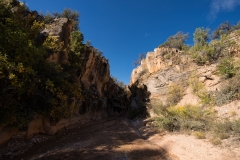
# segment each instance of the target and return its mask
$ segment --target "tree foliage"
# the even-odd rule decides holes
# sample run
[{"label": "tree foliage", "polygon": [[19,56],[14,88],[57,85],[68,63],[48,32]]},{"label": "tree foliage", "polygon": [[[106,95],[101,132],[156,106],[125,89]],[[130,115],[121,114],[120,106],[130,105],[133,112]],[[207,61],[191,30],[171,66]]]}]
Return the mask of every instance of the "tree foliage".
[{"label": "tree foliage", "polygon": [[194,35],[194,39],[193,37],[194,42],[194,46],[192,48],[191,46],[190,52],[192,56],[198,64],[202,65],[206,63],[207,62],[211,61],[215,52],[215,48],[212,46],[208,44],[209,37],[208,32],[209,34],[209,29],[204,29],[203,27],[201,28],[196,28],[196,29],[193,35]]},{"label": "tree foliage", "polygon": [[[61,118],[70,116],[74,108],[70,102],[70,100],[74,98],[79,99],[83,98],[80,85],[76,82],[75,77],[77,72],[76,68],[80,66],[80,58],[72,58],[72,54],[69,55],[69,63],[61,65],[57,63],[50,62],[46,60],[48,56],[48,50],[52,50],[56,51],[61,50],[61,43],[56,43],[57,39],[54,37],[48,37],[42,46],[36,45],[36,36],[43,26],[42,22],[25,20],[22,14],[25,8],[20,6],[16,13],[11,12],[11,6],[0,3],[0,30],[1,34],[0,39],[0,108],[0,124],[11,125],[21,125],[25,123],[36,114],[41,114],[48,116],[54,120],[58,120]],[[82,39],[75,39],[75,43],[82,44]],[[75,63],[70,63],[74,60]],[[78,66],[75,65],[78,61]]]},{"label": "tree foliage", "polygon": [[196,29],[193,35],[194,35],[194,40],[193,38],[194,42],[194,45],[204,46],[207,45],[209,38],[209,34],[208,36],[209,32],[209,29],[207,28],[208,29],[204,29],[203,27],[201,28],[196,28]]},{"label": "tree foliage", "polygon": [[134,60],[133,65],[136,67],[140,65],[141,65],[141,61],[146,58],[146,53],[141,53],[143,54],[139,54],[138,58]]},{"label": "tree foliage", "polygon": [[115,84],[117,84],[120,88],[124,89],[125,87],[125,86],[124,82],[118,80],[116,77],[112,76],[111,77]]},{"label": "tree foliage", "polygon": [[224,57],[224,58],[220,60],[219,64],[217,66],[217,73],[220,75],[227,76],[225,77],[229,78],[233,77],[236,73],[236,68],[234,67],[233,60],[231,57]]},{"label": "tree foliage", "polygon": [[225,34],[229,34],[234,28],[234,27],[230,22],[226,21],[226,22],[221,23],[216,30],[214,30],[211,36],[212,39],[220,39],[221,35]]},{"label": "tree foliage", "polygon": [[80,54],[81,48],[82,50],[83,42],[84,38],[82,33],[79,31],[74,31],[71,33],[70,40],[70,47],[71,51],[77,54]]},{"label": "tree foliage", "polygon": [[51,13],[47,12],[47,14],[45,16],[45,23],[50,23],[56,18],[67,18],[71,20],[72,20],[73,26],[73,30],[79,30],[78,26],[79,24],[79,18],[80,14],[76,11],[69,9],[64,9],[62,12],[62,13],[55,12]]},{"label": "tree foliage", "polygon": [[181,50],[187,47],[186,46],[184,43],[186,42],[186,41],[188,37],[188,34],[184,34],[184,33],[180,31],[181,32],[178,32],[174,35],[169,37],[163,45],[160,45],[165,47],[176,48]]},{"label": "tree foliage", "polygon": [[59,18],[67,18],[71,20],[72,20],[73,24],[73,30],[78,30],[79,20],[79,18],[80,14],[76,11],[69,9],[65,8],[62,12],[62,13],[53,12],[53,15],[56,19],[56,17]]},{"label": "tree foliage", "polygon": [[234,26],[235,31],[236,30],[240,29],[240,20],[237,24],[237,25]]}]

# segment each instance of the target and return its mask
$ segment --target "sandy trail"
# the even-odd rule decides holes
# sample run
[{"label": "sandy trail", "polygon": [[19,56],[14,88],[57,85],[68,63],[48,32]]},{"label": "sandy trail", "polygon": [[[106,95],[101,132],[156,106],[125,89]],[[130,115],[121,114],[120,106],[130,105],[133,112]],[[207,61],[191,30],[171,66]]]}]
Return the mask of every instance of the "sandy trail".
[{"label": "sandy trail", "polygon": [[[118,118],[113,118],[90,123],[84,126],[75,125],[67,129],[63,130],[56,135],[52,136],[46,140],[31,147],[28,151],[21,155],[16,156],[12,158],[8,157],[2,159],[31,160],[77,160],[75,159],[84,160],[231,160],[240,160],[240,150],[239,145],[234,146],[214,146],[207,139],[203,140],[197,139],[192,136],[176,133],[168,133],[160,134],[154,131],[151,127],[143,125],[144,124],[142,120],[132,121],[122,118],[116,117]],[[240,139],[234,142],[237,144],[240,143]]]},{"label": "sandy trail", "polygon": [[36,145],[22,155],[16,156],[11,159],[34,160],[50,160],[77,160],[75,159],[84,160],[140,160],[144,160],[148,159],[157,160],[169,160],[171,159],[163,149],[157,145],[152,143],[145,139],[135,130],[130,121],[123,118],[112,118],[114,119],[100,121],[84,126],[76,126],[72,129],[64,130],[57,135],[53,136],[48,140],[42,143]]}]

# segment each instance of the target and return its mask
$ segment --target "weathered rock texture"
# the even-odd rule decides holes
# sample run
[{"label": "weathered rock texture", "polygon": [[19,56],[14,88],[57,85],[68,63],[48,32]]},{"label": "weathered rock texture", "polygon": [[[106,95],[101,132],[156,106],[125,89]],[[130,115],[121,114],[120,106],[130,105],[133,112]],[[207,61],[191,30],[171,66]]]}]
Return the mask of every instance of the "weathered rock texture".
[{"label": "weathered rock texture", "polygon": [[146,73],[152,74],[158,71],[163,70],[172,66],[176,66],[176,68],[180,71],[178,64],[185,64],[189,61],[189,57],[186,55],[181,55],[181,51],[177,50],[179,49],[169,48],[157,48],[153,50],[155,51],[153,52],[148,52],[146,56],[146,58],[141,61],[141,65],[139,66],[135,69],[132,72],[130,83],[131,84],[135,83],[140,77]]},{"label": "weathered rock texture", "polygon": [[[96,49],[90,46],[84,46],[83,50],[81,53],[82,61],[77,74],[73,76],[75,76],[75,80],[81,87],[82,91],[83,99],[78,99],[72,98],[71,106],[75,107],[73,115],[67,119],[61,119],[57,122],[52,120],[51,118],[40,115],[38,115],[29,123],[28,128],[26,132],[26,139],[30,139],[34,136],[40,133],[53,135],[59,130],[70,125],[74,123],[79,123],[83,124],[95,119],[95,120],[107,117],[113,115],[120,115],[125,114],[129,104],[129,97],[123,88],[119,87],[116,83],[110,76],[110,69],[109,65],[108,60],[96,52]],[[61,51],[55,51],[50,53],[48,60],[59,64],[68,63],[68,55],[70,52],[69,46],[70,40],[70,36],[72,29],[72,23],[70,19],[64,18],[56,19],[50,24],[42,31],[40,33],[38,39],[39,44],[43,43],[46,38],[50,36],[56,38],[59,43],[63,42],[63,47]],[[0,146],[4,144],[15,134],[17,134],[17,128],[11,128],[4,126],[0,126]]]},{"label": "weathered rock texture", "polygon": [[50,36],[54,38],[57,38],[59,45],[62,41],[63,43],[63,48],[60,50],[62,51],[56,51],[49,56],[48,60],[55,62],[61,63],[65,63],[67,61],[68,57],[69,49],[70,35],[72,31],[72,21],[66,18],[56,18],[51,24],[47,25],[46,26],[44,30],[40,32],[39,39],[40,43],[43,42],[46,38]]},{"label": "weathered rock texture", "polygon": [[84,113],[92,110],[92,111],[96,112],[98,111],[102,111],[110,113],[115,110],[122,111],[126,110],[127,106],[128,100],[126,93],[123,88],[119,87],[113,80],[110,76],[110,70],[108,60],[100,55],[95,53],[95,50],[91,47],[85,47],[84,52],[82,55],[84,60],[83,64],[81,68],[81,73],[79,77],[80,82],[81,82],[84,87],[84,92],[86,99],[82,104],[80,108],[80,113]]},{"label": "weathered rock texture", "polygon": [[[150,98],[153,99],[160,99],[164,101],[168,92],[168,86],[173,83],[183,82],[183,81],[187,80],[190,75],[192,71],[196,69],[196,64],[195,66],[188,55],[181,54],[181,51],[171,48],[157,48],[152,52],[148,52],[145,59],[141,61],[141,65],[136,68],[132,72],[130,83],[131,84],[133,84],[137,82],[141,85],[145,84],[147,88],[150,93],[151,93]],[[191,68],[188,64],[192,64]]]},{"label": "weathered rock texture", "polygon": [[229,38],[230,36],[229,41],[231,41],[235,42],[236,45],[234,46],[236,47],[230,48],[230,51],[237,53],[240,53],[240,30],[237,30],[235,31],[231,33],[230,32]]},{"label": "weathered rock texture", "polygon": [[[150,94],[150,101],[149,106],[157,106],[161,104],[166,104],[169,96],[169,89],[172,83],[183,88],[183,96],[177,105],[185,105],[189,104],[196,105],[203,105],[201,100],[196,93],[193,93],[193,89],[191,87],[191,79],[193,78],[197,79],[197,83],[201,83],[200,84],[205,93],[214,97],[216,92],[221,90],[222,86],[224,86],[224,79],[221,79],[219,75],[217,75],[217,67],[218,63],[211,64],[207,64],[203,66],[199,66],[191,59],[190,55],[182,53],[183,52],[173,48],[168,48],[160,47],[162,48],[157,48],[152,52],[148,52],[145,59],[141,60],[141,65],[134,69],[131,76],[130,82],[131,86],[138,82],[138,86],[145,85],[147,89]],[[226,37],[224,44],[232,44],[230,45],[225,45],[222,51],[231,55],[232,55],[236,61],[240,52],[240,30],[236,30]],[[134,103],[133,99],[131,103]],[[234,111],[237,113],[239,111]]]}]

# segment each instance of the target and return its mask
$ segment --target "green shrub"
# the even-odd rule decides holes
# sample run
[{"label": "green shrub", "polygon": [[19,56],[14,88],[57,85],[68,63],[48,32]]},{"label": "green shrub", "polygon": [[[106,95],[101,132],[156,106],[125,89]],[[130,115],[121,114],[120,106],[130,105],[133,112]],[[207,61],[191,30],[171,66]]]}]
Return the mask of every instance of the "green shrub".
[{"label": "green shrub", "polygon": [[182,50],[186,48],[187,48],[185,44],[184,44],[186,41],[188,37],[188,34],[184,34],[183,32],[178,32],[174,35],[169,37],[164,44],[163,44],[158,47],[163,47],[176,48],[180,50]]},{"label": "green shrub", "polygon": [[193,94],[194,92],[197,96],[198,94],[203,87],[204,89],[204,84],[200,82],[197,75],[195,74],[197,73],[193,73],[191,77],[189,78],[188,83],[191,88],[192,88]]},{"label": "green shrub", "polygon": [[232,78],[227,80],[222,87],[220,91],[215,91],[215,95],[214,102],[216,105],[220,106],[227,103],[240,98],[240,80],[239,82],[240,75],[236,75],[236,76]]},{"label": "green shrub", "polygon": [[65,42],[60,42],[59,44],[58,37],[56,36],[48,36],[45,41],[44,40],[43,46],[50,50],[57,51],[61,51],[63,49],[64,43]]},{"label": "green shrub", "polygon": [[214,145],[218,145],[222,144],[221,139],[218,137],[214,137],[216,138],[213,138],[209,141]]},{"label": "green shrub", "polygon": [[192,88],[194,94],[196,94],[201,100],[202,104],[206,105],[210,105],[214,100],[212,99],[214,99],[211,93],[209,93],[205,87],[205,85],[201,82],[199,80],[197,76],[193,74],[194,75],[190,77],[188,81],[189,86]]},{"label": "green shrub", "polygon": [[208,62],[212,63],[217,61],[216,60],[220,57],[227,56],[229,56],[229,52],[226,49],[230,47],[235,45],[236,43],[235,41],[231,41],[229,40],[229,36],[226,34],[222,34],[219,38],[221,39],[217,40],[214,40],[209,43],[207,43],[208,37],[208,29],[201,28],[197,28],[194,34],[194,46],[190,48],[190,53],[197,64],[202,65],[206,64]]},{"label": "green shrub", "polygon": [[197,45],[193,46],[190,50],[190,53],[195,62],[199,65],[203,65],[207,63],[208,62],[212,63],[210,62],[214,61],[215,48],[212,46],[207,44],[203,46],[199,45]]},{"label": "green shrub", "polygon": [[226,34],[226,35],[230,33],[231,33],[231,32],[234,28],[234,27],[230,22],[226,21],[222,23],[218,26],[218,28],[214,30],[211,36],[212,39],[218,39],[222,36],[220,35]]},{"label": "green shrub", "polygon": [[217,74],[224,76],[227,76],[225,77],[229,78],[233,77],[236,73],[236,68],[234,66],[233,62],[233,58],[229,57],[224,57],[224,58],[220,60],[219,64],[217,66]]},{"label": "green shrub", "polygon": [[210,109],[204,109],[201,107],[188,105],[186,106],[175,106],[166,108],[162,108],[160,116],[154,118],[154,125],[158,127],[161,130],[175,131],[178,130],[189,130],[187,129],[195,130],[204,131],[209,129],[210,122],[211,122],[214,116],[214,112]]},{"label": "green shrub", "polygon": [[168,88],[168,94],[166,102],[167,102],[167,106],[172,106],[177,104],[182,98],[184,94],[183,95],[184,91],[183,84],[173,84],[175,83],[171,84]]},{"label": "green shrub", "polygon": [[81,51],[83,47],[83,38],[84,40],[83,34],[79,31],[73,31],[72,33],[71,31],[70,42],[70,47],[71,51],[75,53],[76,54],[80,54]]},{"label": "green shrub", "polygon": [[215,135],[215,137],[218,137],[220,139],[226,139],[230,137],[230,135],[240,136],[240,119],[233,121],[225,120],[221,122],[217,122],[213,123],[211,129]]},{"label": "green shrub", "polygon": [[163,102],[159,102],[159,104],[158,104],[153,107],[153,111],[155,114],[159,116],[163,114],[162,113],[165,108],[165,106],[161,103]]},{"label": "green shrub", "polygon": [[201,100],[202,104],[207,105],[212,105],[213,101],[214,103],[214,98],[211,93],[206,92],[208,91],[202,91],[204,92],[200,92],[198,95],[198,96]]},{"label": "green shrub", "polygon": [[155,117],[154,119],[154,123],[153,123],[155,127],[157,127],[159,130],[164,131],[162,130],[167,130],[173,132],[179,130],[180,128],[179,120],[177,120],[177,117],[167,116],[163,117]]},{"label": "green shrub", "polygon": [[199,139],[205,139],[206,138],[206,134],[203,132],[198,131],[193,133],[196,138]]},{"label": "green shrub", "polygon": [[231,128],[236,135],[240,136],[240,119],[233,121],[232,124],[232,128]]},{"label": "green shrub", "polygon": [[217,122],[213,124],[213,128],[212,128],[217,137],[219,137],[221,139],[225,139],[229,138],[230,135],[232,131],[232,123],[229,121],[225,121],[221,122]]},{"label": "green shrub", "polygon": [[[0,102],[0,125],[19,126],[27,124],[36,114],[40,114],[50,118],[56,121],[64,117],[69,117],[73,111],[72,99],[81,100],[83,99],[80,84],[76,80],[77,71],[70,57],[72,53],[69,53],[69,63],[63,64],[53,63],[47,60],[49,50],[58,51],[62,51],[63,47],[63,42],[59,42],[57,37],[49,36],[41,46],[37,40],[38,34],[44,25],[42,22],[34,21],[30,22],[31,19],[23,20],[22,14],[25,10],[20,5],[18,10],[13,13],[10,6],[0,5],[0,29],[1,33],[0,40]],[[79,71],[79,64],[77,68]],[[75,58],[76,61],[80,60]]]}]

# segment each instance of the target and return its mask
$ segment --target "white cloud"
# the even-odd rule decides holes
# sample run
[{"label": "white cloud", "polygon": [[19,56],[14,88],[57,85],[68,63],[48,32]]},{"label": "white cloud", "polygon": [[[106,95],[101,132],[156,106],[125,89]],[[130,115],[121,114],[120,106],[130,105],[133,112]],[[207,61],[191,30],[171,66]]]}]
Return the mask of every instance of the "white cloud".
[{"label": "white cloud", "polygon": [[240,0],[212,0],[211,5],[211,10],[210,15],[211,13],[211,18],[214,19],[216,18],[218,13],[224,11],[233,11],[235,8],[236,7],[239,5],[240,5]]}]

